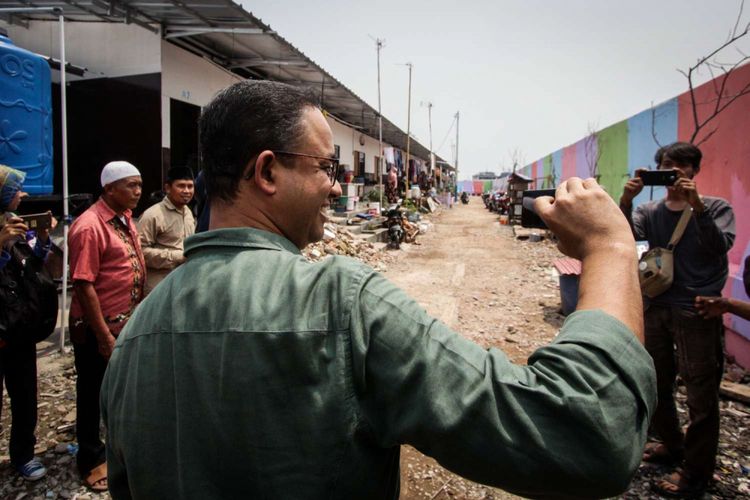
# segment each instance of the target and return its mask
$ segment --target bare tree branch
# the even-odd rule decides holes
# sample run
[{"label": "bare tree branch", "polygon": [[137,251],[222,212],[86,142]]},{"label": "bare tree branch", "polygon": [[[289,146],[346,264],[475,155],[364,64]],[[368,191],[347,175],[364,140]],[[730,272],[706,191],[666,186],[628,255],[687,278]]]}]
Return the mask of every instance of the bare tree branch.
[{"label": "bare tree branch", "polygon": [[737,18],[733,29],[732,34],[736,34],[742,17],[744,6],[744,0],[743,0],[740,5],[740,6]]},{"label": "bare tree branch", "polygon": [[714,128],[714,129],[704,136],[701,140],[694,144],[697,147],[706,142],[717,132],[718,128]]},{"label": "bare tree branch", "polygon": [[588,127],[588,134],[584,141],[584,152],[590,177],[594,178],[598,180],[599,176],[598,167],[599,169],[599,161],[601,157],[601,151],[598,145],[599,130],[598,129],[598,123],[594,122],[589,122]]},{"label": "bare tree branch", "polygon": [[[721,62],[716,59],[717,55],[725,49],[733,45],[750,32],[750,21],[745,25],[743,30],[739,32],[744,11],[744,0],[742,0],[734,26],[726,41],[706,55],[698,59],[696,63],[687,70],[677,70],[688,79],[688,84],[694,130],[691,135],[689,142],[693,143],[703,128],[736,101],[743,96],[750,94],[750,82],[734,95],[726,95],[729,80],[734,70],[750,59],[747,55],[738,48],[734,47],[741,56],[736,62]],[[711,83],[715,97],[701,103],[697,103],[693,75],[705,66],[711,77]],[[708,116],[701,120],[698,114],[698,104],[714,103],[713,107]],[[717,132],[718,126],[700,140],[701,145]],[[715,75],[714,70],[721,70],[723,74],[720,83]]]}]

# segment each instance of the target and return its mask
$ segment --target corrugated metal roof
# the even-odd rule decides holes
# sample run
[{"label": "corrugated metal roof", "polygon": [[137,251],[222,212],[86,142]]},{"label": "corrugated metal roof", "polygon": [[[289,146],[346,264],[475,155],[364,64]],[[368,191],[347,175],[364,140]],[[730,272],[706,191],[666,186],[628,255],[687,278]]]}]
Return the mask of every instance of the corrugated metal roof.
[{"label": "corrugated metal roof", "polygon": [[524,182],[531,182],[534,180],[530,178],[523,175],[519,173],[516,172],[511,174],[511,182],[515,179],[520,180]]},{"label": "corrugated metal roof", "polygon": [[561,275],[580,275],[582,268],[581,261],[571,258],[563,258],[554,261],[553,265]]},{"label": "corrugated metal roof", "polygon": [[[21,0],[0,0],[0,8],[58,7],[63,9],[66,21],[77,22],[96,22],[131,23],[161,34],[164,39],[191,52],[206,58],[245,78],[266,79],[310,87],[320,95],[321,107],[333,116],[353,125],[366,135],[378,138],[378,114],[376,110],[263,22],[231,0],[50,0],[39,1]],[[0,13],[0,18],[10,23],[28,26],[28,20],[57,20],[57,14],[50,12]],[[407,139],[406,133],[383,116],[383,142],[405,150]],[[429,159],[429,149],[412,139],[411,154],[424,159]]]}]

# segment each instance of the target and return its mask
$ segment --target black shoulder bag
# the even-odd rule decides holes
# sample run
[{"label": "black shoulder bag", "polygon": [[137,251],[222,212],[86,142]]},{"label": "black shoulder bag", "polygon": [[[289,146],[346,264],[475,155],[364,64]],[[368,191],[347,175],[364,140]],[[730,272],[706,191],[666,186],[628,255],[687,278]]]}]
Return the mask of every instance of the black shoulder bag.
[{"label": "black shoulder bag", "polygon": [[43,260],[34,255],[32,249],[24,242],[18,242],[10,249],[11,259],[0,272],[0,338],[9,343],[32,342],[39,342],[50,336],[56,327],[58,312],[58,298],[57,287],[45,269]]}]

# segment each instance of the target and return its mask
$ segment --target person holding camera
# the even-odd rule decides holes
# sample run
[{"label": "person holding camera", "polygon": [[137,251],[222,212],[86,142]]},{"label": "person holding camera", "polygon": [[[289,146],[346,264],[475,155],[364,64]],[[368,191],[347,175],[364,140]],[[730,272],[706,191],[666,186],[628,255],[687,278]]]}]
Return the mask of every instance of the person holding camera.
[{"label": "person holding camera", "polygon": [[107,434],[107,461],[112,498],[398,498],[400,444],[411,444],[462,476],[527,496],[609,497],[626,489],[638,465],[656,395],[653,363],[642,345],[643,318],[632,233],[615,202],[593,179],[568,179],[559,186],[555,197],[537,198],[538,211],[560,240],[561,251],[583,261],[578,311],[568,317],[555,341],[537,350],[525,365],[515,365],[498,349],[485,350],[441,323],[378,272],[355,260],[336,255],[312,264],[299,251],[324,236],[325,211],[340,193],[332,132],[312,93],[279,82],[248,80],[229,86],[204,108],[200,121],[201,152],[211,199],[211,230],[186,239],[185,260],[139,305],[117,341],[102,385],[101,406]]},{"label": "person holding camera", "polygon": [[[703,153],[695,146],[681,141],[658,149],[655,158],[659,170],[673,170],[677,177],[673,185],[667,187],[666,199],[644,203],[633,210],[632,201],[645,187],[640,172],[626,183],[619,205],[630,223],[636,240],[647,240],[650,248],[669,248],[679,224],[684,231],[673,249],[673,280],[670,287],[658,295],[645,298],[645,344],[654,361],[657,373],[658,405],[650,430],[660,439],[647,444],[643,457],[645,461],[682,465],[682,469],[666,477],[654,486],[661,494],[672,496],[690,496],[704,491],[713,475],[719,435],[719,408],[718,389],[723,367],[723,329],[721,318],[701,315],[695,306],[696,296],[720,296],[728,275],[728,253],[735,240],[735,219],[730,203],[720,198],[700,195],[694,178],[699,172]],[[689,425],[684,436],[679,424],[674,397],[675,378],[678,372],[687,390],[689,413]]]},{"label": "person holding camera", "polygon": [[[37,420],[37,375],[35,338],[26,330],[27,324],[19,315],[11,316],[11,312],[21,312],[13,300],[18,297],[28,298],[21,294],[24,265],[24,260],[31,259],[41,267],[50,247],[49,229],[41,229],[36,233],[34,246],[30,248],[29,244],[34,237],[23,219],[13,214],[26,194],[22,190],[25,173],[6,166],[0,165],[0,285],[0,307],[4,308],[0,316],[0,389],[4,379],[10,401],[12,414],[9,450],[11,463],[24,479],[32,481],[40,479],[46,475],[46,468],[34,455],[35,431]],[[0,399],[0,412],[2,403]]]}]

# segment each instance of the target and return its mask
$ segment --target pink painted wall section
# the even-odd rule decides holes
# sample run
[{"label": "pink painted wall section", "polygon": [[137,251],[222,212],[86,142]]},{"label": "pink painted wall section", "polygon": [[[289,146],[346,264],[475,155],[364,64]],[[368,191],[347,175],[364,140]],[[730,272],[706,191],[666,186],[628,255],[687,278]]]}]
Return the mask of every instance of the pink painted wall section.
[{"label": "pink painted wall section", "polygon": [[574,144],[567,147],[563,148],[562,153],[562,178],[566,179],[577,176],[576,169],[576,152],[577,146]]},{"label": "pink painted wall section", "polygon": [[[712,136],[700,146],[704,156],[701,170],[696,179],[700,194],[725,198],[733,207],[736,225],[736,240],[729,254],[729,278],[722,294],[742,300],[750,300],[745,293],[741,275],[744,258],[750,253],[750,141],[748,135],[750,128],[750,96],[745,96],[736,101],[708,124],[697,138],[696,143],[715,130]],[[732,315],[725,315],[725,323],[728,328],[726,340],[727,350],[743,367],[750,368],[750,322],[742,320]],[[689,92],[678,96],[678,140],[689,141],[695,127]],[[704,119],[716,104],[715,85],[721,85],[725,76],[695,89],[698,113],[699,119]],[[726,95],[733,96],[750,81],[750,64],[736,69],[726,83]]]},{"label": "pink painted wall section", "polygon": [[[729,255],[730,262],[738,267],[747,253],[750,240],[750,140],[748,140],[750,130],[750,96],[745,96],[734,103],[706,126],[705,131],[697,137],[699,142],[706,132],[717,130],[707,141],[700,145],[704,157],[701,170],[696,179],[699,191],[703,194],[723,197],[732,204],[737,221],[737,240]],[[694,127],[692,117],[689,94],[685,93],[678,98],[679,107],[678,120],[678,136],[680,140],[689,140]],[[696,89],[696,100],[703,104],[698,106],[699,119],[707,116],[715,102],[714,86],[710,82]],[[750,81],[750,64],[737,69],[727,83],[727,95],[733,95]],[[717,84],[721,84],[723,77],[716,80]]]}]

